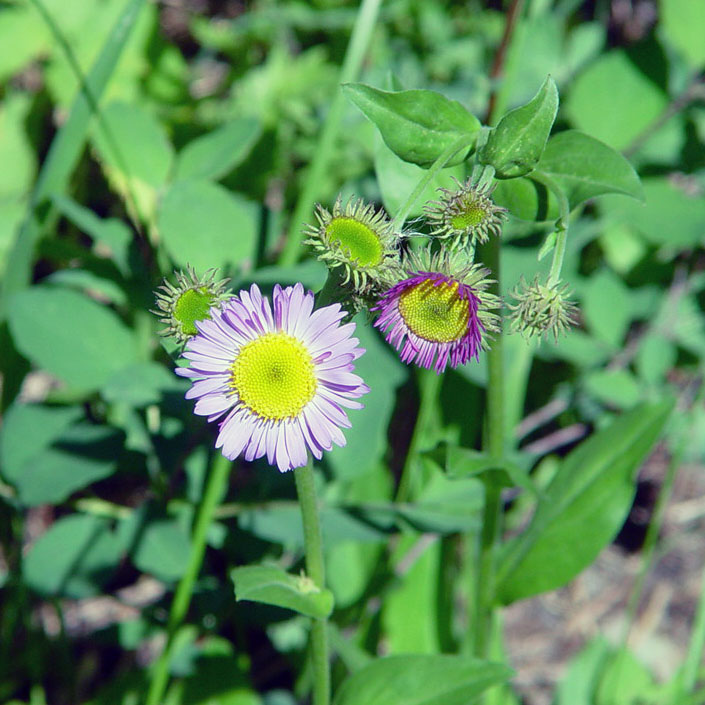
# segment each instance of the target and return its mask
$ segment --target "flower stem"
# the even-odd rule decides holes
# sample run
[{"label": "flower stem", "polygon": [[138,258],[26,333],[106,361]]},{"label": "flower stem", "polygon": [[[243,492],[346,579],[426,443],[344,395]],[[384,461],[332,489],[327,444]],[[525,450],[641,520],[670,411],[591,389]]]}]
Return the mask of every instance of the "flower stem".
[{"label": "flower stem", "polygon": [[[487,658],[490,645],[493,619],[492,608],[494,599],[497,553],[501,532],[501,488],[493,473],[486,473],[482,476],[485,487],[485,501],[479,551],[479,561],[476,572],[477,581],[473,591],[475,597],[474,652],[478,657]],[[487,420],[485,442],[485,451],[491,458],[503,458],[505,441],[504,404],[504,385],[502,321],[500,316],[500,328],[488,352]],[[500,268],[500,251],[499,238],[493,238],[483,247],[484,262],[492,271],[495,282],[492,286],[491,292],[499,296]]]},{"label": "flower stem", "polygon": [[[320,190],[340,128],[344,105],[344,96],[338,84],[321,131],[321,135],[313,158],[310,165],[289,226],[287,240],[279,258],[279,264],[285,266],[295,264],[301,251],[301,243],[302,235],[301,224],[309,216]],[[378,16],[381,0],[362,0],[341,69],[339,84],[355,80],[359,73]]]},{"label": "flower stem", "polygon": [[464,135],[457,140],[441,154],[438,158],[426,171],[404,203],[402,205],[394,218],[392,225],[393,229],[397,230],[401,229],[409,213],[428,185],[440,170],[444,168],[449,161],[462,149],[470,146],[477,140],[477,132],[470,135]]},{"label": "flower stem", "polygon": [[418,379],[420,398],[418,414],[401,475],[395,501],[399,503],[407,501],[411,493],[411,487],[414,469],[417,465],[418,450],[422,440],[428,428],[429,422],[433,417],[436,409],[436,403],[442,380],[442,375],[437,374],[434,370],[418,368]]},{"label": "flower stem", "polygon": [[168,681],[168,671],[173,649],[175,634],[185,617],[189,607],[195,582],[201,568],[205,552],[207,533],[217,508],[225,493],[231,465],[230,461],[218,452],[215,456],[208,475],[201,502],[194,522],[190,553],[186,570],[177,587],[172,604],[167,624],[167,640],[164,648],[153,668],[145,705],[161,705]]},{"label": "flower stem", "polygon": [[[311,457],[307,464],[294,470],[296,485],[302,516],[307,573],[309,578],[322,590],[325,586],[325,572],[321,531]],[[328,650],[327,619],[312,618],[310,639],[313,667],[313,705],[328,705],[330,698],[330,668]]]}]

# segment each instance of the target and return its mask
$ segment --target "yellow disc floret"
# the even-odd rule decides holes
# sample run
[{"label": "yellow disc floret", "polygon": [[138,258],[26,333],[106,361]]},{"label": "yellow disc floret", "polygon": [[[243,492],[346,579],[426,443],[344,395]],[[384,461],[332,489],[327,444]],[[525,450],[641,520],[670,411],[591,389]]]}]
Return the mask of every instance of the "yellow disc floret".
[{"label": "yellow disc floret", "polygon": [[280,420],[297,416],[315,395],[317,384],[312,356],[300,341],[288,334],[280,332],[265,334],[243,346],[230,368],[230,385],[238,395],[240,400],[250,411],[267,420]]},{"label": "yellow disc floret", "polygon": [[377,233],[366,224],[350,217],[334,217],[326,226],[326,233],[330,241],[340,247],[350,259],[362,266],[377,266],[382,262],[384,251],[382,243]]},{"label": "yellow disc floret", "polygon": [[435,283],[431,280],[426,280],[402,292],[399,299],[399,311],[410,330],[419,337],[432,342],[443,343],[459,340],[466,334],[470,315],[469,302],[458,295],[458,282],[445,282]]}]

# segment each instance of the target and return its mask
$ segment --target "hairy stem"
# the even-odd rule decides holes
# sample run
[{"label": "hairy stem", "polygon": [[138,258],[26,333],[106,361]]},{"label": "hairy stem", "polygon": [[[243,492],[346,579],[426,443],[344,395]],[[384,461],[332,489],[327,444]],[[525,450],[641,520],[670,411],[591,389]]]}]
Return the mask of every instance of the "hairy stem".
[{"label": "hairy stem", "polygon": [[205,552],[207,533],[217,508],[225,493],[231,465],[230,461],[218,452],[211,466],[193,528],[190,553],[186,570],[177,587],[172,604],[167,624],[167,640],[164,648],[153,668],[145,705],[161,705],[168,681],[168,671],[174,644],[174,638],[187,613],[190,603],[194,585],[201,568]]},{"label": "hairy stem", "polygon": [[[307,573],[309,578],[322,590],[325,586],[325,572],[322,540],[318,507],[316,496],[312,463],[311,458],[304,467],[294,469],[297,490],[302,516]],[[328,647],[327,619],[312,618],[310,642],[313,666],[313,705],[328,705],[330,698],[330,669]]]}]

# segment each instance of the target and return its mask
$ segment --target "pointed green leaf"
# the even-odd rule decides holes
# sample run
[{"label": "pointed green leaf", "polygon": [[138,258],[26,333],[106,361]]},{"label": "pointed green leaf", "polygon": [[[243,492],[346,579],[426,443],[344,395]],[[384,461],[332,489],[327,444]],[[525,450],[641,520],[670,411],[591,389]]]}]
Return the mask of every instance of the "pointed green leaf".
[{"label": "pointed green leaf", "polygon": [[112,310],[77,292],[57,287],[35,286],[14,296],[11,300],[9,315],[10,330],[18,350],[29,359],[77,389],[84,391],[92,391],[100,387],[118,370],[137,360],[137,344],[131,332]]},{"label": "pointed green leaf", "polygon": [[318,588],[311,579],[304,576],[294,576],[275,566],[246,566],[234,569],[231,573],[235,586],[236,599],[253,601],[290,609],[310,617],[323,618],[329,616],[333,608],[333,594],[328,590]]},{"label": "pointed green leaf", "polygon": [[181,180],[190,178],[197,179],[220,179],[226,175],[245,158],[261,134],[260,122],[251,117],[242,117],[231,121],[211,132],[195,139],[188,143],[179,154],[177,159],[175,179]]},{"label": "pointed green leaf", "polygon": [[[468,137],[468,147],[473,143],[473,136],[480,128],[480,122],[459,103],[433,91],[419,89],[394,92],[382,91],[360,83],[344,84],[343,88],[350,100],[376,125],[388,147],[403,160],[428,168],[446,150],[464,136]],[[449,166],[462,162],[468,150],[463,149],[445,165]]]},{"label": "pointed green leaf", "polygon": [[493,165],[499,178],[514,178],[522,176],[532,171],[538,162],[544,149],[558,110],[558,91],[554,80],[549,75],[537,93],[528,103],[507,113],[493,130],[479,155],[481,163]]},{"label": "pointed green leaf", "polygon": [[511,670],[504,665],[476,660],[466,656],[448,655],[400,655],[377,659],[354,673],[341,686],[336,694],[333,705],[466,705],[489,687],[505,682],[511,674]]},{"label": "pointed green leaf", "polygon": [[507,544],[500,565],[498,576],[498,600],[504,604],[557,588],[567,583],[594,560],[600,551],[611,541],[622,525],[631,507],[634,491],[634,474],[658,438],[674,406],[670,400],[657,404],[644,404],[625,414],[581,445],[564,460],[546,491],[544,501],[540,502],[528,528],[518,537]]},{"label": "pointed green leaf", "polygon": [[554,179],[567,195],[571,209],[590,198],[609,193],[621,193],[643,201],[643,191],[639,178],[631,164],[620,154],[610,147],[596,139],[576,130],[569,130],[553,136],[548,142],[538,165],[537,169]]}]

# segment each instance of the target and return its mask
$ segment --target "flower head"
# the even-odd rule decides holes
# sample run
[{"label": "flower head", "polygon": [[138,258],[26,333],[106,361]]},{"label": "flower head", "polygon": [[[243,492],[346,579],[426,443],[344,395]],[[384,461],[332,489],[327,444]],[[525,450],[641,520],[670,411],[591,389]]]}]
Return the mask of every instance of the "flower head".
[{"label": "flower head", "polygon": [[506,209],[496,205],[490,197],[495,186],[485,180],[484,171],[475,171],[472,177],[462,184],[456,179],[457,189],[453,191],[440,187],[441,197],[439,201],[432,201],[426,207],[426,214],[432,227],[431,234],[442,239],[449,239],[454,247],[464,248],[486,242],[490,235],[500,236]]},{"label": "flower head", "polygon": [[343,447],[345,440],[341,428],[351,427],[343,407],[362,408],[355,399],[370,390],[354,372],[353,361],[364,352],[353,334],[355,323],[339,324],[345,313],[337,303],[313,311],[314,297],[299,284],[283,289],[276,284],[271,303],[254,284],[223,305],[222,309],[211,309],[210,319],[197,323],[198,333],[187,344],[184,356],[191,366],[178,368],[176,372],[194,382],[185,397],[196,400],[195,414],[207,416],[209,421],[221,418],[216,446],[231,460],[241,455],[248,461],[264,456],[282,472],[306,464],[308,449],[317,458],[334,443]]},{"label": "flower head", "polygon": [[218,305],[230,295],[225,291],[229,279],[215,280],[215,269],[210,270],[200,279],[191,266],[187,266],[186,272],[180,271],[175,272],[176,286],[165,278],[156,292],[156,304],[159,310],[153,312],[162,317],[159,320],[167,326],[159,335],[173,337],[180,343],[184,343],[198,333],[195,323],[209,317],[211,308]]},{"label": "flower head", "polygon": [[390,222],[383,210],[375,211],[374,206],[361,200],[349,201],[344,207],[339,195],[331,213],[318,203],[316,211],[317,225],[308,225],[305,232],[309,236],[305,242],[316,250],[319,260],[324,261],[330,269],[342,267],[344,272],[343,284],[351,284],[356,293],[365,295],[371,286],[388,286],[398,265],[397,237]]},{"label": "flower head", "polygon": [[462,265],[454,254],[442,253],[432,255],[427,251],[407,256],[405,264],[409,276],[391,287],[373,308],[381,313],[373,325],[387,332],[386,340],[398,349],[402,347],[401,358],[406,363],[414,362],[424,368],[434,368],[437,373],[443,372],[448,362],[455,367],[479,356],[479,352],[487,347],[487,332],[498,330],[498,316],[491,311],[499,306],[499,298],[484,291],[491,282],[486,278],[490,271],[477,265]]},{"label": "flower head", "polygon": [[559,333],[563,333],[571,326],[576,324],[577,305],[567,299],[569,287],[558,282],[551,284],[541,284],[537,276],[529,286],[522,277],[519,286],[512,292],[512,296],[517,302],[510,305],[513,330],[523,333],[526,337],[546,335],[552,333],[557,342]]}]

